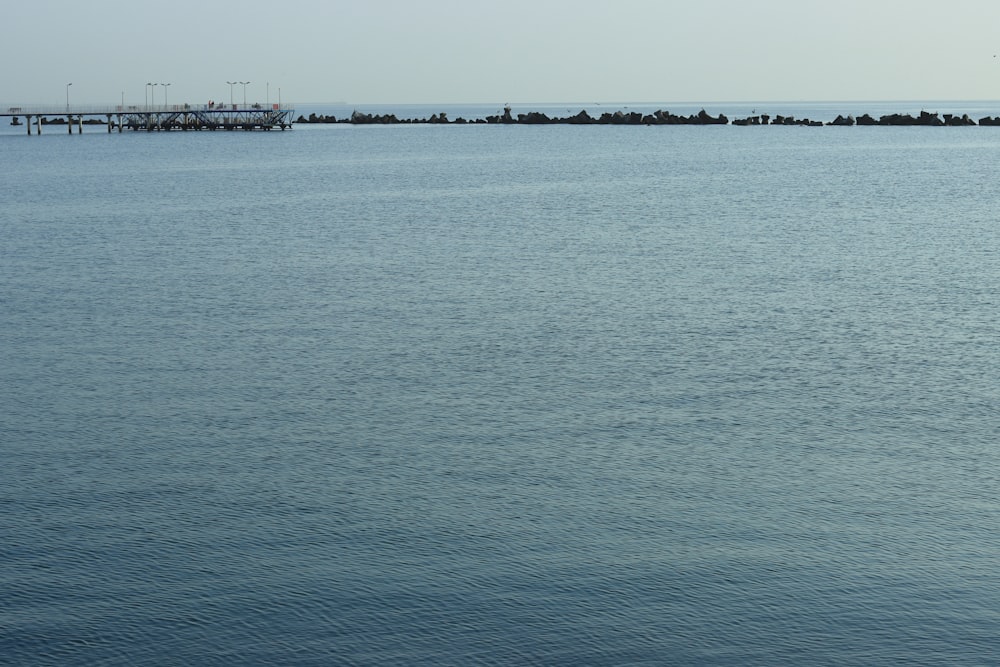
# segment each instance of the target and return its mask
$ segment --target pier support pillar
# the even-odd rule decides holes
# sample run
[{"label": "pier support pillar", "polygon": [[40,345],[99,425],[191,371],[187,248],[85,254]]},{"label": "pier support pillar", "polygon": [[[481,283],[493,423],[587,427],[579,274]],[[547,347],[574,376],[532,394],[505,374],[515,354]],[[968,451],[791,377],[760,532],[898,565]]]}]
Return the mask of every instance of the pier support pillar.
[{"label": "pier support pillar", "polygon": [[118,132],[121,133],[123,132],[123,118],[121,114],[119,114],[118,117]]},{"label": "pier support pillar", "polygon": [[31,136],[31,124],[32,120],[31,116],[26,116],[26,120],[27,132],[28,136]]},{"label": "pier support pillar", "polygon": [[67,121],[68,133],[72,135],[72,130],[73,120],[72,116],[67,116]]},{"label": "pier support pillar", "polygon": [[83,124],[83,116],[81,115],[79,116],[78,117],[78,134],[82,134]]},{"label": "pier support pillar", "polygon": [[39,137],[42,133],[42,116],[38,116],[37,119],[37,133]]}]

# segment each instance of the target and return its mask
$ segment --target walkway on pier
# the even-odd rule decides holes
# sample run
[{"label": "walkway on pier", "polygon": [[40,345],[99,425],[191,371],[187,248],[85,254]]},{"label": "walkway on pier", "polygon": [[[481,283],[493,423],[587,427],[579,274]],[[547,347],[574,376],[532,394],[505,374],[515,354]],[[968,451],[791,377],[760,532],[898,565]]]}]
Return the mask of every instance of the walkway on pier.
[{"label": "walkway on pier", "polygon": [[18,125],[22,115],[26,118],[27,133],[31,136],[33,122],[39,136],[49,117],[66,118],[60,125],[65,124],[71,134],[75,125],[81,134],[85,117],[105,117],[109,134],[116,127],[120,133],[125,129],[151,131],[188,130],[269,130],[277,128],[283,130],[291,128],[294,109],[286,105],[236,104],[225,105],[212,103],[204,105],[147,105],[61,106],[8,106],[0,109],[0,117],[11,117],[13,125]]}]

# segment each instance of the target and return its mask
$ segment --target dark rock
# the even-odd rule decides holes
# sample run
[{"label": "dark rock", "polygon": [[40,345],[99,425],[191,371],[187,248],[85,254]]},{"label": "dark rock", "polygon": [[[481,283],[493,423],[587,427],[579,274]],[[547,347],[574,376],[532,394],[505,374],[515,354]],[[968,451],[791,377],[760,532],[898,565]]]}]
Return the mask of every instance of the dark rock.
[{"label": "dark rock", "polygon": [[879,120],[879,125],[890,126],[944,126],[944,121],[935,113],[921,111],[920,116],[916,118],[908,114],[891,114],[882,116]]},{"label": "dark rock", "polygon": [[548,124],[554,122],[546,114],[538,112],[530,112],[527,114],[519,114],[517,122],[521,124]]},{"label": "dark rock", "polygon": [[838,115],[836,119],[829,124],[832,126],[851,126],[855,125],[855,120],[853,116],[849,115],[845,118],[843,115]]},{"label": "dark rock", "polygon": [[770,120],[770,116],[765,114],[766,115],[752,116],[741,119],[736,119],[732,121],[733,125],[746,126],[754,126],[767,125]]},{"label": "dark rock", "polygon": [[697,115],[697,117],[699,124],[728,124],[728,118],[724,115],[721,114],[717,117],[711,117],[703,108]]},{"label": "dark rock", "polygon": [[950,114],[944,114],[944,124],[950,127],[975,125],[975,122],[966,114],[960,117]]},{"label": "dark rock", "polygon": [[496,115],[488,116],[485,120],[489,123],[512,124],[517,122],[511,115],[511,109],[509,106],[505,106],[502,115]]},{"label": "dark rock", "polygon": [[638,125],[642,124],[643,118],[642,114],[635,112],[626,113],[622,111],[617,111],[612,114],[608,113],[603,114],[599,122],[604,124],[623,125]]},{"label": "dark rock", "polygon": [[945,122],[940,119],[937,113],[933,113],[922,111],[918,119],[918,124],[930,126],[943,126]]},{"label": "dark rock", "polygon": [[592,124],[596,122],[588,113],[586,110],[582,110],[574,116],[567,118],[566,122],[570,124]]}]

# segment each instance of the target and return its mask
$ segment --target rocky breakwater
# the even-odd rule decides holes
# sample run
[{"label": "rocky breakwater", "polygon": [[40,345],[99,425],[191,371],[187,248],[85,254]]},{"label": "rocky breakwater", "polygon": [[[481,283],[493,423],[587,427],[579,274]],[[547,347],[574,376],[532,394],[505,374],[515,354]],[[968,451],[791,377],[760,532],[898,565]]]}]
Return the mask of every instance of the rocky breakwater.
[{"label": "rocky breakwater", "polygon": [[777,115],[772,118],[770,115],[764,114],[757,116],[753,116],[746,118],[733,120],[733,124],[740,126],[763,125],[809,126],[812,127],[823,126],[824,123],[806,118],[802,119],[797,119],[793,116],[787,116]]},{"label": "rocky breakwater", "polygon": [[543,113],[533,112],[518,115],[515,121],[507,110],[504,115],[487,117],[486,122],[494,122],[524,124],[565,124],[588,125],[727,125],[729,121],[725,114],[714,117],[702,110],[697,114],[686,116],[680,116],[661,109],[650,114],[619,111],[613,113],[607,112],[596,118],[591,116],[584,110],[575,115],[567,117],[550,117]]},{"label": "rocky breakwater", "polygon": [[[793,117],[776,116],[772,119],[769,115],[754,116],[733,121],[733,125],[794,125],[814,127],[825,126],[910,126],[941,127],[974,126],[978,123],[967,115],[942,114],[921,111],[917,117],[907,114],[894,114],[884,115],[877,119],[866,113],[856,118],[852,115],[845,116],[839,115],[832,121],[825,123],[808,119],[797,119]],[[987,126],[1000,126],[1000,118],[985,117],[979,120],[978,125]]]},{"label": "rocky breakwater", "polygon": [[530,125],[553,124],[590,125],[724,125],[730,122],[724,114],[714,117],[703,110],[696,114],[685,116],[676,115],[664,110],[659,110],[648,114],[620,111],[604,113],[595,118],[584,109],[572,116],[562,117],[551,117],[544,113],[534,111],[513,115],[510,108],[505,108],[502,113],[471,120],[460,117],[450,121],[446,113],[442,112],[426,118],[412,119],[400,119],[394,114],[377,115],[355,111],[349,118],[341,118],[311,114],[307,117],[300,116],[295,122],[305,124],[327,124],[342,123],[358,125],[423,124],[513,124]]},{"label": "rocky breakwater", "polygon": [[932,127],[955,126],[973,126],[977,123],[967,115],[958,116],[951,114],[940,115],[936,113],[921,111],[917,117],[907,114],[892,114],[882,116],[877,120],[866,114],[856,119],[857,126],[919,126]]},{"label": "rocky breakwater", "polygon": [[[294,122],[304,124],[392,125],[397,124],[490,124],[513,125],[542,125],[546,124],[658,126],[663,125],[725,125],[731,122],[725,115],[712,116],[704,110],[688,116],[677,115],[664,110],[647,113],[622,111],[606,112],[597,117],[592,116],[585,110],[566,117],[551,116],[535,111],[514,115],[509,106],[500,113],[470,120],[461,117],[451,120],[444,111],[425,118],[399,118],[394,114],[373,114],[354,111],[350,117],[341,118],[311,114],[307,117],[301,116]],[[967,115],[943,114],[921,111],[919,115],[901,114],[883,115],[877,119],[866,113],[858,117],[838,115],[833,121],[825,122],[791,116],[761,114],[732,120],[734,126],[758,126],[769,125],[814,127],[831,126],[921,126],[925,127],[1000,126],[1000,117],[985,117],[976,121]]]}]

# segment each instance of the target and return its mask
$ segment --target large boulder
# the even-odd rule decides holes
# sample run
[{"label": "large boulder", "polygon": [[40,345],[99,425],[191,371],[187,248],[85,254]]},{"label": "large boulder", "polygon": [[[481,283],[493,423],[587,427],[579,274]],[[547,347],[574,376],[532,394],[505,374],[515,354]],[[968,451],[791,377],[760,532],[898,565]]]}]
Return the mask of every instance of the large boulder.
[{"label": "large boulder", "polygon": [[548,124],[553,121],[544,113],[532,111],[526,114],[519,114],[517,121],[520,124]]},{"label": "large boulder", "polygon": [[888,126],[942,126],[946,123],[935,113],[921,111],[920,116],[915,118],[909,114],[901,114],[897,113],[884,115],[879,119],[879,125]]},{"label": "large boulder", "polygon": [[582,110],[574,116],[567,118],[566,122],[570,124],[592,124],[597,121],[590,116],[586,110]]},{"label": "large boulder", "polygon": [[828,124],[834,126],[851,126],[855,125],[855,120],[853,116],[849,115],[845,117],[839,114],[836,119]]},{"label": "large boulder", "polygon": [[721,114],[717,117],[711,117],[703,108],[697,115],[697,120],[698,124],[728,124],[728,118],[724,115]]},{"label": "large boulder", "polygon": [[975,122],[966,114],[960,117],[952,114],[944,114],[944,124],[951,127],[962,126],[968,126],[975,125]]}]

